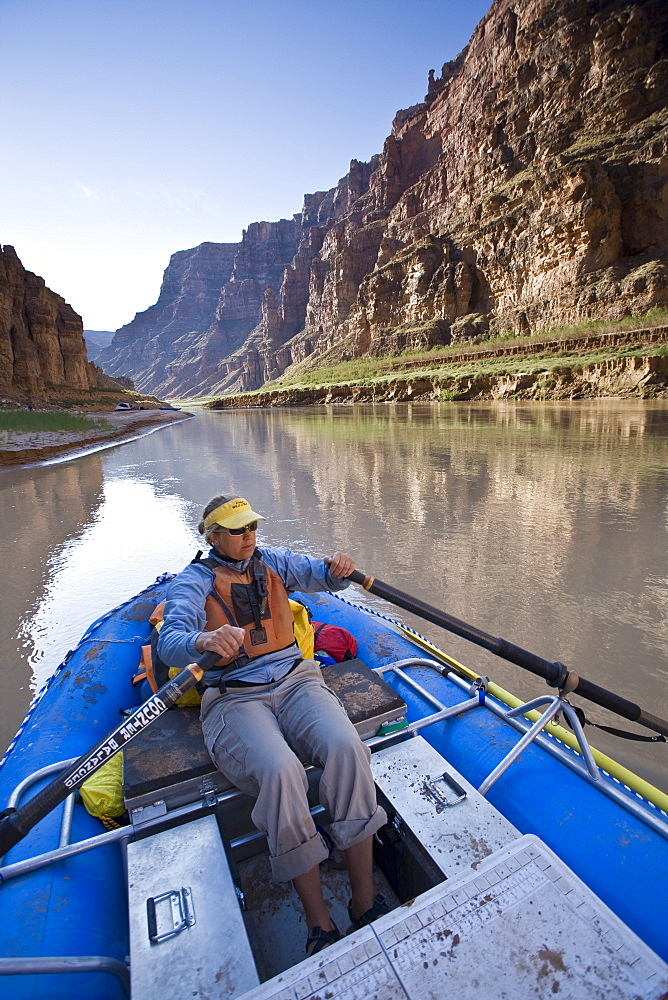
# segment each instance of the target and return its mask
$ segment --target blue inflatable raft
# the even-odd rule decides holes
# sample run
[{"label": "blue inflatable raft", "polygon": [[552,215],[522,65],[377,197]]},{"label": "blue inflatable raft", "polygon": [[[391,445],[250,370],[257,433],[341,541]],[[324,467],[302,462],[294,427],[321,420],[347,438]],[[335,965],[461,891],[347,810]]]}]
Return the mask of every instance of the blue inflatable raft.
[{"label": "blue inflatable raft", "polygon": [[[187,997],[301,1000],[308,997],[520,997],[663,997],[668,990],[668,797],[551,723],[529,740],[534,718],[512,696],[473,674],[413,631],[339,595],[295,595],[318,621],[342,625],[358,639],[358,660],[328,668],[333,686],[372,752],[374,777],[391,822],[377,844],[378,883],[394,907],[389,915],[304,962],[300,913],[289,890],[269,885],[264,840],[251,824],[251,803],[215,772],[200,740],[196,708],[170,710],[124,751],[125,817],[109,831],[73,795],[7,853],[0,869],[0,995],[15,998],[157,998]],[[167,576],[94,623],[35,700],[0,767],[0,802],[15,807],[119,724],[121,713],[138,705],[139,689],[131,683],[150,632],[149,615],[166,594]],[[344,912],[346,888],[334,863],[325,879],[333,912]],[[325,829],[329,818],[318,801],[318,769],[308,768],[314,814]]]}]

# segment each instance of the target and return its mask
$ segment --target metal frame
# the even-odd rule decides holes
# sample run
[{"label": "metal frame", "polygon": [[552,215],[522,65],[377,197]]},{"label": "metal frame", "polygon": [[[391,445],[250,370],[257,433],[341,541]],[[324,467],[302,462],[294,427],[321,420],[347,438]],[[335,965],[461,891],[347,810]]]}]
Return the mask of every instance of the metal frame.
[{"label": "metal frame", "polygon": [[[104,972],[114,975],[120,982],[126,995],[130,997],[130,979],[128,965],[109,956],[21,956],[0,958],[0,976],[43,974],[56,974],[90,972]],[[57,849],[24,861],[0,867],[0,884],[14,877],[49,866],[56,861],[79,854],[105,843],[127,837],[128,830],[115,830],[71,845],[71,834],[76,795],[74,791],[64,800]],[[24,794],[38,782],[54,773],[60,773],[73,764],[79,758],[72,758],[45,766],[30,774],[15,787],[7,802],[7,808],[16,808]]]},{"label": "metal frame", "polygon": [[[410,725],[404,732],[414,735],[419,729],[472,708],[486,704],[485,694],[487,678],[480,678],[468,685],[437,661],[416,657],[403,660],[374,669],[380,674],[392,671],[407,685],[436,708],[437,712]],[[529,728],[526,722],[522,727],[522,738],[484,780],[477,790],[484,795],[530,743],[535,741],[549,723],[562,712],[566,715],[573,729],[592,782],[600,782],[601,776],[577,715],[573,708],[560,694],[551,696],[542,696],[511,709],[494,713],[511,722],[544,705],[548,706],[542,716]],[[454,682],[459,686],[469,690],[471,697],[468,701],[447,708],[432,694],[406,674],[402,667],[417,666],[436,670],[440,676]]]},{"label": "metal frame", "polygon": [[416,657],[410,657],[373,669],[376,674],[382,675],[388,672],[393,672],[412,689],[435,708],[437,712],[409,724],[406,728],[380,736],[373,737],[364,742],[373,749],[403,735],[415,736],[421,729],[482,705],[484,701],[480,696],[478,687],[474,684],[469,685],[470,698],[465,701],[452,706],[446,706],[411,677],[405,673],[404,668],[411,666],[428,666],[440,670],[440,665],[434,661]]},{"label": "metal frame", "polygon": [[130,998],[130,978],[128,966],[124,963],[116,959],[103,956],[59,956],[57,957],[34,957],[0,958],[0,976],[19,975],[76,973],[87,972],[104,972],[114,975],[120,982],[126,995]]},{"label": "metal frame", "polygon": [[[602,779],[600,771],[595,779],[579,757],[555,737],[544,733],[542,727],[533,734],[532,741],[601,792],[668,841],[668,823],[658,812],[654,813],[646,806],[637,794],[626,794],[616,785]],[[507,709],[487,695],[484,702],[486,708],[513,728],[523,736],[531,730],[533,724],[520,716],[535,704],[531,702],[513,709]],[[435,660],[414,658],[408,661],[397,662],[432,669],[461,689],[471,691],[471,682],[450,670]],[[404,674],[402,678],[406,683],[435,707],[444,708],[436,697]],[[392,664],[379,669],[384,672],[392,668]]]},{"label": "metal frame", "polygon": [[544,705],[548,706],[543,714],[523,736],[516,745],[479,786],[480,793],[485,795],[489,789],[517,758],[528,745],[544,730],[546,726],[562,712],[567,718],[574,732],[592,782],[601,782],[601,776],[579,720],[573,708],[560,695],[539,697],[512,709],[506,713],[506,718],[511,719],[521,716]]},{"label": "metal frame", "polygon": [[[471,683],[434,660],[421,657],[408,657],[374,669],[379,676],[391,672],[437,711],[411,723],[403,729],[367,739],[364,743],[373,751],[406,736],[416,736],[422,729],[477,707],[485,707],[521,734],[521,739],[481,784],[478,790],[484,795],[530,743],[534,742],[668,840],[668,823],[659,816],[655,816],[639,802],[623,793],[620,789],[602,779],[575,711],[560,695],[544,696],[508,710],[485,696],[485,677]],[[73,844],[69,842],[74,802],[74,796],[69,797],[64,806],[58,849],[0,868],[0,883],[111,842],[130,840],[139,828],[143,832],[156,825],[167,815],[170,820],[183,818],[219,806],[240,796],[240,791],[231,790],[214,795],[210,793],[201,800],[158,814],[145,823],[123,827]],[[447,707],[434,695],[405,672],[408,667],[430,668],[469,694],[469,699]],[[543,729],[561,712],[567,715],[576,735],[584,763],[553,737],[545,734]],[[15,805],[26,790],[50,773],[62,770],[74,761],[70,760],[56,763],[41,769],[21,782],[10,796],[8,806]],[[258,831],[235,838],[230,845],[234,848],[262,839],[263,835]],[[548,706],[538,721],[532,724],[521,716],[542,705]],[[314,816],[325,811],[318,805],[311,811]]]},{"label": "metal frame", "polygon": [[[242,796],[241,791],[233,790],[221,793],[212,800],[202,799],[160,814],[138,827],[129,825],[94,836],[15,863],[0,867],[0,887],[6,881],[49,866],[59,861],[64,860],[114,842],[130,841],[139,830],[143,834],[166,818],[170,820],[185,818],[205,811],[210,811],[227,802]],[[263,839],[264,835],[259,830],[233,839],[229,844],[233,848]],[[325,813],[325,808],[319,805],[310,810],[312,817]],[[396,733],[382,739],[385,741],[396,736]],[[400,735],[405,731],[401,730]]]},{"label": "metal frame", "polygon": [[[24,793],[30,789],[36,783],[52,774],[61,772],[67,767],[75,763],[78,758],[72,758],[67,760],[53,763],[45,766],[30,774],[15,787],[6,804],[6,809],[16,808]],[[70,841],[75,799],[74,791],[64,802],[59,839],[59,848],[68,845]]]}]

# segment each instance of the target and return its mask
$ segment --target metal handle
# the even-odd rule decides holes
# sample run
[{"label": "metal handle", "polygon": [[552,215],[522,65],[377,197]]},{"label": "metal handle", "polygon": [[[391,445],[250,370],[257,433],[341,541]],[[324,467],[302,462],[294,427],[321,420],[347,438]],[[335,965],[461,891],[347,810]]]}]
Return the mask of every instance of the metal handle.
[{"label": "metal handle", "polygon": [[[154,897],[147,898],[147,914],[149,938],[152,944],[156,944],[178,934],[186,928],[194,925],[196,921],[192,900],[192,890],[188,887],[184,887],[179,890],[171,890]],[[168,903],[172,926],[159,934],[158,930],[158,905]]]},{"label": "metal handle", "polygon": [[[467,796],[467,792],[457,781],[454,777],[446,772],[441,775],[425,782],[430,793],[442,807],[449,807],[454,806],[465,800]],[[456,794],[457,798],[447,798],[442,789],[438,787],[438,783],[443,783],[451,789]]]}]

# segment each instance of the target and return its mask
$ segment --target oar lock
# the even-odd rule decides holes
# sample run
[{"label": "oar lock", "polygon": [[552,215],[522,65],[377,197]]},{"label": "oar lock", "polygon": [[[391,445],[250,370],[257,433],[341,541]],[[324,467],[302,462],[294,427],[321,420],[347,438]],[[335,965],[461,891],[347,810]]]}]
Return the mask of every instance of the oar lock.
[{"label": "oar lock", "polygon": [[479,704],[482,707],[485,703],[485,695],[489,688],[489,678],[485,675],[479,675],[473,680],[469,690],[470,697],[475,698],[477,693]]},{"label": "oar lock", "polygon": [[564,697],[576,690],[580,682],[580,677],[575,671],[569,670],[561,661],[555,661],[554,666],[559,669],[559,675],[552,681],[546,679],[548,685],[559,689],[560,696]]}]

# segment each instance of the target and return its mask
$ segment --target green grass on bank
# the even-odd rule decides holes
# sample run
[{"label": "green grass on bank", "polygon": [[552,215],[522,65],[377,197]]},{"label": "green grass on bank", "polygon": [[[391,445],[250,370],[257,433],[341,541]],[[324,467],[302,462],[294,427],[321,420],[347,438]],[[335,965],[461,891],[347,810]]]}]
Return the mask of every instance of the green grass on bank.
[{"label": "green grass on bank", "polygon": [[[544,372],[548,381],[550,372],[561,367],[582,367],[588,364],[625,357],[654,356],[668,353],[666,344],[644,344],[639,336],[638,342],[619,345],[571,346],[534,353],[520,351],[523,346],[534,349],[544,343],[574,341],[632,330],[643,330],[668,325],[668,309],[656,308],[643,315],[625,317],[618,321],[603,320],[583,322],[573,326],[555,327],[526,336],[519,336],[512,331],[481,342],[466,341],[425,350],[405,350],[401,354],[359,358],[312,370],[295,371],[294,375],[280,377],[258,389],[241,392],[216,392],[199,397],[170,400],[176,405],[207,408],[220,399],[240,397],[258,397],[290,390],[310,390],[345,385],[371,386],[397,380],[416,380],[425,377],[443,385],[462,377],[506,374]],[[474,357],[494,351],[495,357]],[[456,362],[454,358],[467,354],[467,360]],[[520,348],[517,354],[506,353],[513,348]],[[448,394],[448,389],[444,389],[444,399]]]},{"label": "green grass on bank", "polygon": [[[615,322],[603,320],[584,322],[575,326],[554,328],[527,336],[518,336],[513,331],[478,343],[466,342],[434,347],[429,350],[407,350],[397,355],[355,358],[335,365],[301,372],[293,378],[279,378],[261,391],[273,391],[295,386],[310,388],[318,386],[380,379],[407,371],[415,371],[416,362],[423,374],[446,365],[454,367],[450,361],[453,356],[465,354],[483,354],[490,351],[500,351],[534,345],[542,341],[584,340],[588,337],[662,325],[668,322],[668,309],[655,309],[643,316],[627,317]],[[617,358],[620,353],[613,348],[601,348],[595,353]],[[496,361],[505,364],[522,358],[522,354],[506,356],[502,354]],[[527,355],[524,357],[538,359],[541,355]],[[575,352],[560,352],[563,357]],[[489,373],[497,367],[493,364]]]},{"label": "green grass on bank", "polygon": [[[587,365],[623,358],[668,355],[668,345],[664,343],[645,344],[640,336],[637,342],[615,345],[565,345],[569,341],[584,340],[588,337],[636,329],[649,329],[668,323],[668,309],[655,309],[643,316],[628,317],[616,323],[600,321],[546,331],[529,337],[518,337],[512,334],[476,344],[466,343],[419,352],[415,351],[379,358],[358,358],[329,367],[296,374],[291,378],[280,379],[257,390],[228,394],[232,399],[236,396],[251,397],[294,390],[327,389],[339,386],[381,387],[396,380],[417,381],[423,378],[444,386],[442,398],[449,398],[451,383],[459,379],[503,375],[544,373],[547,393],[553,372],[557,378],[559,369],[581,370]],[[557,350],[507,354],[503,348],[527,345],[533,347],[549,341],[552,345],[563,340],[564,348]],[[220,394],[196,401],[206,406],[227,394]],[[466,360],[455,361],[456,356],[467,355]],[[488,351],[495,351],[494,356],[483,356]],[[415,360],[421,361],[418,368],[412,364]]]},{"label": "green grass on bank", "polygon": [[[430,380],[437,385],[448,385],[459,380],[521,374],[543,374],[545,381],[549,382],[551,376],[557,377],[560,370],[569,369],[581,372],[585,366],[609,360],[634,357],[668,355],[668,344],[652,345],[628,345],[606,349],[602,348],[585,351],[559,351],[547,354],[517,355],[488,358],[456,364],[441,360],[431,366],[404,373],[384,374],[363,378],[334,380],[331,376],[316,385],[296,384],[290,388],[300,389],[325,389],[340,385],[364,387],[381,386],[400,380],[416,383],[422,379]],[[281,392],[280,387],[266,391]],[[448,398],[448,391],[444,389],[443,398]],[[264,390],[256,390],[259,395]]]},{"label": "green grass on bank", "polygon": [[[569,370],[575,374],[581,373],[587,366],[626,358],[668,355],[668,344],[651,345],[630,345],[607,350],[602,348],[583,352],[562,350],[554,353],[489,359],[458,365],[443,366],[439,369],[422,369],[419,374],[432,379],[437,384],[444,385],[464,379],[520,375],[540,375],[544,390],[548,393],[563,372]],[[446,399],[457,395],[457,389],[441,391],[442,398]],[[375,383],[380,384],[379,378]]]},{"label": "green grass on bank", "polygon": [[72,432],[85,433],[97,430],[101,431],[113,430],[112,426],[107,420],[98,418],[92,419],[84,416],[60,412],[52,412],[21,410],[1,410],[0,415],[0,432],[36,433],[45,432]]},{"label": "green grass on bank", "polygon": [[[580,373],[589,365],[626,358],[668,355],[668,344],[632,344],[609,348],[594,348],[586,351],[564,350],[542,354],[504,356],[457,363],[437,361],[431,366],[408,372],[384,373],[375,377],[339,379],[335,380],[331,375],[320,382],[308,385],[296,380],[288,385],[268,387],[246,392],[229,394],[229,398],[242,397],[246,399],[256,397],[260,399],[270,394],[294,391],[322,390],[327,391],[340,387],[379,389],[399,381],[416,384],[422,379],[429,380],[436,386],[442,386],[440,395],[442,400],[455,399],[461,390],[452,384],[461,380],[525,374],[542,376],[539,387],[549,399],[550,390],[564,372]],[[197,400],[198,405],[207,406],[224,397],[219,394]]]}]

